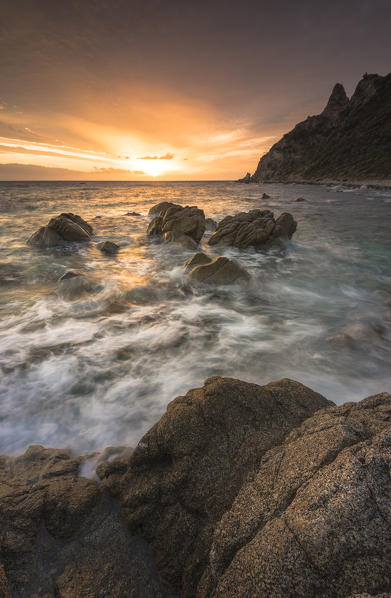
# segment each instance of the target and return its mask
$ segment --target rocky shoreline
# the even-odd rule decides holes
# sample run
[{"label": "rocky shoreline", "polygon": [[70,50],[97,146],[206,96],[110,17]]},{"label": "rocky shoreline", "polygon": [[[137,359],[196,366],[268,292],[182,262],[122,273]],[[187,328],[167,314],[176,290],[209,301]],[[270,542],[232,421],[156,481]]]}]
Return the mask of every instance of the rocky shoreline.
[{"label": "rocky shoreline", "polygon": [[293,184],[298,185],[315,185],[331,187],[339,186],[343,188],[352,189],[358,189],[364,187],[369,189],[384,190],[391,190],[391,179],[379,180],[358,180],[352,181],[327,179],[323,180],[315,179],[295,179],[297,178],[280,180],[276,179],[266,180],[259,182],[255,180],[249,180],[244,177],[236,181],[240,183],[265,184],[278,184],[289,185]]},{"label": "rocky shoreline", "polygon": [[[286,379],[260,386],[229,378],[212,377],[201,387],[173,400],[160,420],[142,439],[135,450],[112,449],[101,455],[73,456],[70,451],[31,446],[22,457],[0,457],[0,490],[1,536],[0,596],[20,598],[128,597],[223,597],[327,597],[389,596],[391,573],[389,526],[391,522],[391,395],[385,392],[358,402],[337,406],[302,384]],[[83,477],[99,461],[95,477]]]}]

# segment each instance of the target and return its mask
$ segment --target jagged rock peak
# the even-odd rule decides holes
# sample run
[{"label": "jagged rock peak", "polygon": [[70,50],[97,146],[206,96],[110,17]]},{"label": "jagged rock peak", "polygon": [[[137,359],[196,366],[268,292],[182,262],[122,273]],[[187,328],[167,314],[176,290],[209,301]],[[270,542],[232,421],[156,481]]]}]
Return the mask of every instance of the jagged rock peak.
[{"label": "jagged rock peak", "polygon": [[333,89],[327,104],[323,112],[322,111],[322,116],[332,119],[338,117],[341,111],[346,108],[349,102],[349,99],[342,84],[340,83],[336,83]]}]

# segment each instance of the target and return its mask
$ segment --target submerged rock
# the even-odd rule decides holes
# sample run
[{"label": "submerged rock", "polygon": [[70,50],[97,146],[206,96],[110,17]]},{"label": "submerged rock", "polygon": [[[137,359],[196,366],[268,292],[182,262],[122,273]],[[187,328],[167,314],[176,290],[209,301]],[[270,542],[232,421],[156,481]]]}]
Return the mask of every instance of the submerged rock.
[{"label": "submerged rock", "polygon": [[80,216],[70,213],[63,213],[58,216],[51,219],[47,225],[42,227],[31,236],[27,242],[30,245],[40,247],[47,247],[60,246],[70,242],[87,242],[91,239],[93,232],[92,227],[84,220]]},{"label": "submerged rock", "polygon": [[219,285],[226,285],[235,284],[239,282],[246,282],[250,280],[250,276],[237,262],[226,257],[218,257],[208,262],[194,267],[188,274],[189,279],[193,282],[204,284]]},{"label": "submerged rock", "polygon": [[165,243],[177,243],[188,249],[196,249],[198,245],[196,241],[188,235],[175,231],[169,231],[164,234],[163,239]]},{"label": "submerged rock", "polygon": [[256,248],[268,247],[279,239],[290,239],[297,228],[297,224],[290,213],[283,213],[276,220],[271,210],[252,210],[249,212],[241,212],[233,216],[227,216],[219,223],[215,233],[210,238],[208,242],[210,245],[233,246],[240,248],[247,248],[252,246]]},{"label": "submerged rock", "polygon": [[270,199],[270,197],[267,193],[263,193],[261,199]]},{"label": "submerged rock", "polygon": [[194,243],[198,243],[201,239],[205,231],[205,217],[204,212],[196,207],[192,207],[188,206],[184,207],[167,202],[163,202],[150,209],[150,214],[158,214],[150,223],[147,230],[148,236],[164,238],[165,242],[178,242],[188,246],[192,245],[186,238],[190,238]]},{"label": "submerged rock", "polygon": [[112,255],[117,253],[120,248],[116,243],[109,241],[105,241],[97,244],[97,248],[102,252]]},{"label": "submerged rock", "polygon": [[304,202],[308,201],[306,199],[302,197],[298,197],[295,201],[296,202]]},{"label": "submerged rock", "polygon": [[87,277],[83,272],[71,270],[63,274],[58,281],[58,292],[64,299],[73,300],[79,298],[84,294],[92,292],[96,288],[96,284]]},{"label": "submerged rock", "polygon": [[217,227],[217,223],[214,219],[210,218],[206,218],[205,222],[206,226],[206,230],[211,231],[215,231]]}]

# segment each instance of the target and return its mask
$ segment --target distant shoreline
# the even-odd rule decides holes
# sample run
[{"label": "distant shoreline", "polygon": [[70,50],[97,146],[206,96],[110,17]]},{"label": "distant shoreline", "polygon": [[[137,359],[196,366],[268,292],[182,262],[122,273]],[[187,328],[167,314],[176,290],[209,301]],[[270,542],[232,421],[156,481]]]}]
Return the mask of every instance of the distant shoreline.
[{"label": "distant shoreline", "polygon": [[370,189],[387,190],[391,190],[391,179],[386,179],[384,180],[372,180],[352,181],[330,180],[294,180],[286,181],[276,180],[256,181],[252,181],[248,184],[287,184],[308,185],[331,186],[340,186],[348,188],[358,188],[365,187]]}]

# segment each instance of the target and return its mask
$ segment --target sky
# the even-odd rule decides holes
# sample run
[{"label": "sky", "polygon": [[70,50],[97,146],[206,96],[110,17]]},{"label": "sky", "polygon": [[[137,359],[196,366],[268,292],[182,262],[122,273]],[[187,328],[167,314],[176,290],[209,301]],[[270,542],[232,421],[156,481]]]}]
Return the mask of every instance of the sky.
[{"label": "sky", "polygon": [[255,169],[259,158],[286,132],[309,115],[321,112],[335,83],[342,82],[349,96],[364,72],[386,74],[391,70],[391,0],[197,0],[67,0],[61,3],[50,0],[0,0],[0,180],[65,180],[233,180]]}]

